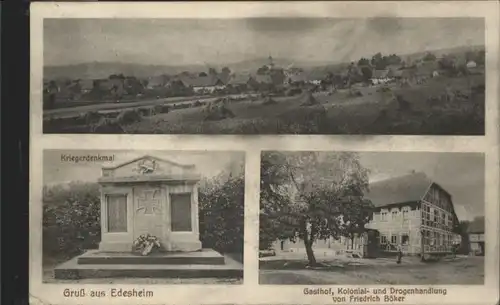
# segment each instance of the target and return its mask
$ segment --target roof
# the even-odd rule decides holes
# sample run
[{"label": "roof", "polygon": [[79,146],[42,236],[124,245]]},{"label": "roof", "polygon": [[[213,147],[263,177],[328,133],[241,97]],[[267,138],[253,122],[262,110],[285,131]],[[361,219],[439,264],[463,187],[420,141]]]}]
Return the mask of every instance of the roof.
[{"label": "roof", "polygon": [[388,75],[389,70],[374,70],[372,74],[372,78],[386,78]]},{"label": "roof", "polygon": [[93,80],[89,79],[83,79],[79,81],[79,85],[80,84],[82,90],[89,90],[93,89]]},{"label": "roof", "polygon": [[316,80],[323,80],[328,76],[328,72],[323,70],[313,69],[315,70],[313,70],[306,74],[306,76],[309,81]]},{"label": "roof", "polygon": [[270,75],[257,75],[253,78],[259,83],[264,83],[271,84],[273,83],[272,79]]},{"label": "roof", "polygon": [[391,65],[387,65],[386,68],[388,70],[393,70],[391,71],[400,70],[402,68],[401,64],[389,64]]},{"label": "roof", "polygon": [[149,78],[148,81],[148,86],[164,86],[166,82],[166,77],[165,77],[161,75],[159,76],[154,76]]},{"label": "roof", "polygon": [[228,81],[228,84],[236,85],[240,85],[245,84],[247,83],[251,76],[252,75],[246,74],[234,74],[232,75],[231,75]]},{"label": "roof", "polygon": [[405,78],[409,78],[413,76],[415,74],[415,70],[413,69],[403,69],[405,70],[400,70],[402,71],[401,73],[401,77]]},{"label": "roof", "polygon": [[223,84],[228,84],[229,81],[231,77],[232,76],[228,73],[222,72],[218,74],[218,77]]},{"label": "roof", "polygon": [[421,200],[433,182],[423,173],[412,173],[407,175],[396,177],[381,181],[370,183],[369,188],[369,192],[364,196],[371,200],[375,207],[380,207],[391,204],[410,202],[416,202]]},{"label": "roof", "polygon": [[391,73],[393,77],[399,77],[397,78],[403,77],[404,73],[404,70],[394,70],[396,71],[391,70]]},{"label": "roof", "polygon": [[291,83],[300,82],[305,82],[307,79],[306,74],[303,72],[297,74],[291,75],[288,77]]},{"label": "roof", "polygon": [[102,168],[110,170],[119,168],[127,165],[144,159],[153,160],[159,161],[171,164],[171,165],[186,168],[193,168],[196,166],[191,164],[187,165],[182,164],[168,160],[148,155],[143,155],[145,156],[138,157],[128,161],[124,162],[121,163],[114,166],[106,166]]},{"label": "roof", "polygon": [[207,75],[209,76],[205,76],[194,78],[189,78],[183,79],[183,83],[184,82],[191,86],[196,87],[208,87],[217,85],[217,82],[221,81],[218,77],[211,75]]},{"label": "roof", "polygon": [[469,224],[469,226],[467,230],[468,233],[484,233],[485,231],[485,217],[483,216],[478,216],[480,217],[475,217],[473,221]]}]

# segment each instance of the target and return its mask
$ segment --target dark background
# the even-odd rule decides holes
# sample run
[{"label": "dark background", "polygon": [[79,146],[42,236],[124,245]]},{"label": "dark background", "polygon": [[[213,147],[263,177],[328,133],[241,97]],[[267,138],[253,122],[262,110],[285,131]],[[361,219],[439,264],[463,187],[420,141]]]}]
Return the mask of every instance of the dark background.
[{"label": "dark background", "polygon": [[29,278],[28,272],[29,268],[28,258],[29,252],[28,201],[28,154],[29,132],[29,11],[29,1],[2,1],[1,6],[1,66],[2,70],[1,77],[1,129],[1,161],[0,165],[2,175],[1,184],[1,239],[2,243],[1,252],[1,270],[2,280],[1,303],[17,305],[28,304]]}]

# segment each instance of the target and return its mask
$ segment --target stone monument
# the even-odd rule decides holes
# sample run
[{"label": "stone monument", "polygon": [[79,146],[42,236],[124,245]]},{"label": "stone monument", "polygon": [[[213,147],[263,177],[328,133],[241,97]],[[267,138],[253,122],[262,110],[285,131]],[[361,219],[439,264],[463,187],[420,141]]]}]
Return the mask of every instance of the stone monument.
[{"label": "stone monument", "polygon": [[202,247],[199,239],[198,218],[198,182],[201,178],[195,171],[195,165],[184,165],[150,156],[144,156],[116,166],[103,168],[101,177],[98,182],[101,186],[101,231],[102,236],[99,250],[109,252],[124,252],[132,250],[133,241],[142,234],[150,234],[157,237],[160,241],[162,251],[199,251]]},{"label": "stone monument", "polygon": [[[243,278],[243,267],[240,263],[211,249],[202,249],[199,233],[198,184],[200,177],[193,165],[184,165],[150,156],[144,156],[119,165],[102,169],[102,176],[98,181],[101,187],[101,241],[98,249],[88,251],[56,267],[53,274],[56,279],[70,279],[104,277],[168,277],[181,278],[222,277]],[[135,252],[133,248],[134,241],[143,234],[149,234],[157,237],[160,242],[160,251],[143,256]]]}]

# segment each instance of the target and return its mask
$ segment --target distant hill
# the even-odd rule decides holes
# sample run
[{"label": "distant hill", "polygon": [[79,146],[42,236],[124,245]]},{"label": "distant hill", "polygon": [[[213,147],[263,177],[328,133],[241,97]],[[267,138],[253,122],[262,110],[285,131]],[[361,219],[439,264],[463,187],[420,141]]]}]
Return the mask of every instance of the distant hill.
[{"label": "distant hill", "polygon": [[177,66],[155,65],[147,65],[130,63],[108,62],[94,62],[90,63],[86,63],[62,66],[50,66],[44,67],[44,79],[58,79],[62,78],[77,79],[92,79],[107,78],[112,74],[123,74],[129,76],[134,76],[139,78],[143,78],[165,74],[177,74],[186,71],[205,71],[207,67],[194,65],[190,66]]},{"label": "distant hill", "polygon": [[[44,79],[58,79],[62,78],[79,79],[90,79],[107,78],[112,74],[121,74],[143,78],[165,74],[174,75],[184,71],[193,72],[208,72],[208,66],[213,67],[220,71],[224,65],[187,65],[183,66],[163,65],[149,65],[130,63],[108,62],[92,62],[72,65],[58,66],[50,66],[44,67]],[[306,69],[334,69],[346,64],[335,60],[318,62],[310,61],[302,61],[290,59],[277,58],[273,60],[276,66],[287,68],[291,66],[300,67]],[[225,65],[235,72],[254,72],[260,67],[268,63],[268,58],[254,58]],[[466,51],[484,49],[484,46],[466,46],[454,48],[444,49],[429,51],[439,57],[445,54],[464,54]],[[402,60],[414,60],[423,57],[428,51],[424,51],[411,54],[401,54]]]}]

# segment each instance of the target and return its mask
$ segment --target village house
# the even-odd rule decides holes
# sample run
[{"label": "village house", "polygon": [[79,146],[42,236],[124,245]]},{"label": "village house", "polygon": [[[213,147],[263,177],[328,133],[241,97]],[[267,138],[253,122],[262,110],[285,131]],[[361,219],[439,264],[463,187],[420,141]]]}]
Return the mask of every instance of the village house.
[{"label": "village house", "polygon": [[371,80],[372,85],[385,84],[389,82],[393,79],[389,75],[390,70],[384,69],[386,70],[373,70]]},{"label": "village house", "polygon": [[327,78],[328,74],[326,71],[322,70],[312,70],[312,71],[306,74],[306,82],[310,84],[317,85],[319,85]]},{"label": "village house", "polygon": [[273,85],[273,81],[270,75],[266,74],[262,75],[258,74],[249,78],[248,84],[250,87],[257,91],[261,89],[268,89]]},{"label": "village house", "polygon": [[285,77],[284,85],[298,85],[305,84],[307,81],[307,77],[305,73],[303,72],[299,72],[301,73],[292,74]]},{"label": "village house", "polygon": [[485,220],[484,215],[480,217],[476,217],[470,224],[467,230],[470,248],[471,253],[474,255],[485,255]]},{"label": "village house", "polygon": [[212,93],[216,90],[221,90],[225,88],[225,84],[215,75],[207,75],[209,76],[204,76],[193,78],[184,78],[182,81],[186,87],[192,87],[194,92],[197,93],[205,92]]},{"label": "village house", "polygon": [[159,76],[154,76],[147,79],[147,89],[153,89],[157,88],[166,87],[169,82],[170,78],[166,75],[157,75]]},{"label": "village house", "polygon": [[234,74],[232,75],[231,75],[227,83],[227,85],[241,92],[246,91],[248,87],[248,83],[251,77],[251,75],[247,74]]},{"label": "village house", "polygon": [[397,245],[401,245],[404,253],[411,255],[425,254],[438,255],[450,253],[455,239],[454,226],[459,222],[454,209],[451,195],[438,184],[430,179],[423,173],[413,173],[408,175],[370,184],[370,191],[366,197],[371,200],[375,207],[373,218],[366,227],[380,232],[380,245],[387,251],[395,251]]},{"label": "village house", "polygon": [[93,88],[93,80],[91,79],[82,79],[81,81],[80,79],[81,92],[82,94],[86,94],[91,92]]},{"label": "village house", "polygon": [[[341,253],[350,252],[358,253],[360,257],[375,257],[381,255],[390,255],[397,252],[399,245],[405,255],[426,255],[439,256],[452,253],[458,234],[454,234],[454,228],[458,221],[454,209],[451,195],[438,184],[430,179],[423,173],[412,173],[406,175],[376,182],[370,184],[370,191],[364,196],[374,204],[373,214],[370,221],[365,227],[365,232],[352,238],[341,237],[338,241],[332,238],[316,241],[313,247],[316,251]],[[277,254],[281,251],[290,252],[305,252],[303,242],[299,240],[294,243],[289,241],[278,241],[273,244],[273,248]]]}]

